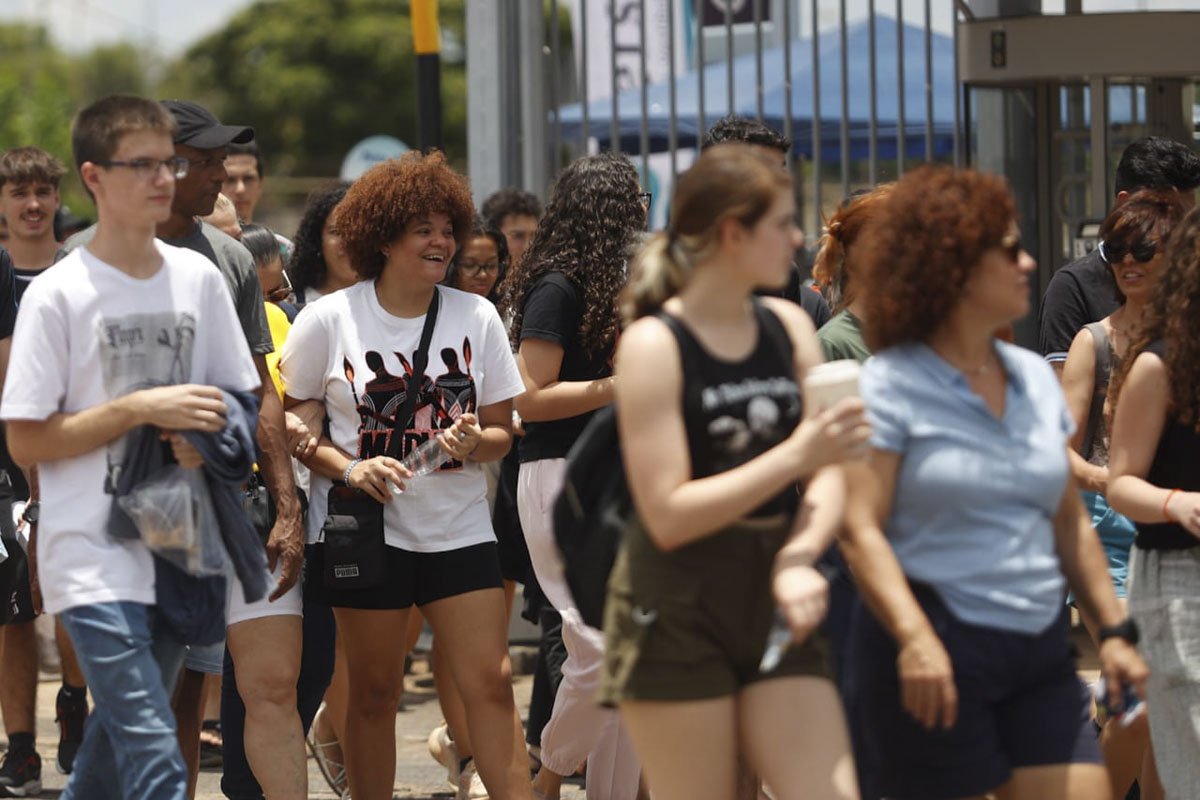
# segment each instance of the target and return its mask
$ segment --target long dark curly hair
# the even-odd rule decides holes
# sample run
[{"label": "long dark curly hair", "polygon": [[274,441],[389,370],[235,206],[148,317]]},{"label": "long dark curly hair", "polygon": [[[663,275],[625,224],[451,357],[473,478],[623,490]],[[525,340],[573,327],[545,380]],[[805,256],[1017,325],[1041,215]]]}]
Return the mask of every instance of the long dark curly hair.
[{"label": "long dark curly hair", "polygon": [[1003,177],[973,170],[958,170],[945,166],[923,166],[906,174],[897,182],[872,223],[866,226],[856,244],[856,259],[861,266],[865,313],[864,336],[873,351],[904,343],[927,341],[957,306],[967,282],[987,250],[1001,243],[1015,220],[1015,204]]},{"label": "long dark curly hair", "polygon": [[503,307],[513,314],[512,335],[515,342],[520,340],[526,296],[538,279],[549,272],[560,272],[575,283],[583,295],[584,307],[578,336],[583,348],[595,354],[611,347],[620,328],[616,299],[627,281],[627,266],[640,233],[646,226],[646,212],[639,197],[640,186],[636,170],[625,156],[610,151],[577,159],[562,172],[553,189],[546,211],[520,264],[516,265],[506,282]]},{"label": "long dark curly hair", "polygon": [[313,193],[309,198],[293,240],[294,250],[288,266],[288,273],[297,297],[303,300],[305,288],[322,286],[327,274],[327,267],[322,252],[322,235],[326,221],[334,209],[344,197],[349,187],[348,183],[339,182],[330,185]]},{"label": "long dark curly hair", "polygon": [[1117,369],[1109,388],[1109,405],[1115,408],[1122,388],[1136,358],[1153,342],[1163,340],[1165,344],[1165,364],[1170,386],[1170,413],[1180,423],[1200,432],[1200,329],[1196,324],[1196,312],[1200,307],[1200,207],[1192,209],[1172,233],[1167,244],[1165,258],[1153,300],[1146,309],[1139,335]]}]

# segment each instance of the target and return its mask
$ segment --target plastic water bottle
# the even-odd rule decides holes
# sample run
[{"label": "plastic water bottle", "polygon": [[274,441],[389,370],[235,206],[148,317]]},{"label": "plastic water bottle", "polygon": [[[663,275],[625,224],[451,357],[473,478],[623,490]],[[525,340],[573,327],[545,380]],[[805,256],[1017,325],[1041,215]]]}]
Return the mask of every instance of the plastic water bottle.
[{"label": "plastic water bottle", "polygon": [[402,465],[410,471],[414,478],[430,474],[452,458],[440,444],[440,435],[431,437],[418,447],[411,450],[402,461]]}]

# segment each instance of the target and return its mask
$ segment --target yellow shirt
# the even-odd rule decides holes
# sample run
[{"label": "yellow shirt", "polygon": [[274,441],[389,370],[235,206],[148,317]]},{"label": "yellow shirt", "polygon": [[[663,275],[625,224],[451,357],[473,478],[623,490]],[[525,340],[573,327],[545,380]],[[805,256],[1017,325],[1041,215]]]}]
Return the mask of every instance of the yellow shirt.
[{"label": "yellow shirt", "polygon": [[281,400],[284,395],[284,387],[279,370],[279,363],[283,346],[291,327],[285,312],[273,302],[265,303],[267,319],[272,340],[275,349],[265,357],[268,368],[275,388]]}]

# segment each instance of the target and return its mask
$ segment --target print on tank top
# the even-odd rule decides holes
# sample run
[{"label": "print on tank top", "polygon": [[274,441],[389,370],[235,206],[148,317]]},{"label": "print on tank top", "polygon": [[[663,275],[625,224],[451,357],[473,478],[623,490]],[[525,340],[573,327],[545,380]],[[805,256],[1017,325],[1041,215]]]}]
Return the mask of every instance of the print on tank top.
[{"label": "print on tank top", "polygon": [[785,377],[749,378],[708,387],[701,392],[701,402],[711,446],[713,472],[722,472],[739,466],[782,441],[793,428],[801,412],[799,391],[795,381]]},{"label": "print on tank top", "polygon": [[[471,372],[471,345],[468,337],[464,337],[461,354],[448,346],[431,358],[419,387],[412,387],[413,369],[411,358],[393,350],[394,361],[390,367],[385,356],[373,350],[364,353],[363,360],[374,376],[360,384],[357,380],[354,366],[348,358],[342,359],[345,376],[351,387],[359,417],[357,458],[367,459],[386,454],[396,418],[410,391],[418,392],[411,426],[404,431],[397,457],[402,458],[441,430],[448,429],[458,417],[465,413],[476,413],[477,398],[475,382]],[[442,472],[463,468],[462,461],[451,459],[439,468]],[[429,377],[431,372],[438,373],[436,378]]]}]

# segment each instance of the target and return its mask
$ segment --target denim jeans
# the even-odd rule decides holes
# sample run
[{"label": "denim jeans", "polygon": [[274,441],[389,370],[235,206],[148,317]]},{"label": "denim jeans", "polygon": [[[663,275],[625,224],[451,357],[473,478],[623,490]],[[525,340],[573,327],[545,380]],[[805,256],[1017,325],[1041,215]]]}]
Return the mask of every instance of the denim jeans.
[{"label": "denim jeans", "polygon": [[184,646],[156,627],[154,607],[132,602],[110,602],[72,608],[60,615],[72,641],[95,703],[69,782],[60,800],[185,800],[187,792],[187,774],[177,743],[175,722],[170,703],[170,695],[184,655]]},{"label": "denim jeans", "polygon": [[[332,608],[310,600],[306,591],[303,602],[302,655],[297,684],[297,704],[303,730],[307,733],[332,677],[334,662],[336,632]],[[222,684],[221,711],[223,766],[221,788],[226,797],[235,800],[263,800],[263,792],[249,765],[245,751],[244,735],[246,708],[238,692],[235,666],[227,647],[224,656],[224,675]],[[322,580],[319,574],[313,580]]]}]

